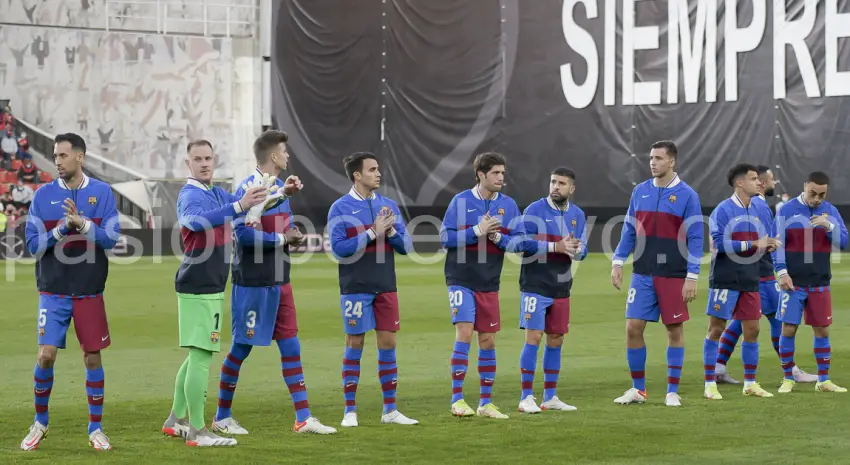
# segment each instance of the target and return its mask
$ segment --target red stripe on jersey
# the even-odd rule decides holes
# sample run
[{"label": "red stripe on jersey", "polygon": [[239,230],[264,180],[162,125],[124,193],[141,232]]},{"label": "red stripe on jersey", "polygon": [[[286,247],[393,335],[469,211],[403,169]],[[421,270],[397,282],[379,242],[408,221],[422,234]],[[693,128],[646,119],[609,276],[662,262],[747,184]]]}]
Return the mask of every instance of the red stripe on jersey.
[{"label": "red stripe on jersey", "polygon": [[832,247],[826,232],[825,228],[808,228],[796,227],[785,229],[785,252],[798,252],[803,253],[807,252],[822,253],[830,253]]},{"label": "red stripe on jersey", "polygon": [[230,226],[225,224],[217,226],[210,230],[194,232],[185,227],[181,227],[181,237],[183,241],[184,251],[186,253],[199,249],[204,249],[207,247],[219,247],[224,245],[231,240],[231,231]]},{"label": "red stripe on jersey", "polygon": [[635,215],[636,221],[636,232],[638,236],[654,237],[678,240],[680,235],[685,238],[685,231],[680,231],[683,224],[683,218],[677,215],[663,212],[647,211],[637,211]]},{"label": "red stripe on jersey", "polygon": [[261,228],[263,232],[284,233],[290,228],[290,213],[286,212],[281,212],[270,215],[265,215],[261,217]]}]

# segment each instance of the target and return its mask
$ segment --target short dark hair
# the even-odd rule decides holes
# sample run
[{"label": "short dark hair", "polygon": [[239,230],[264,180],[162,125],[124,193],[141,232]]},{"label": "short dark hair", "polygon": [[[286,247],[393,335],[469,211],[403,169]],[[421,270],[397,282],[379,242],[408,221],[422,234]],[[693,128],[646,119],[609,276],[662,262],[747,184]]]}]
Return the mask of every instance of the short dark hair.
[{"label": "short dark hair", "polygon": [[194,147],[199,147],[206,146],[213,150],[213,146],[208,140],[202,139],[196,139],[191,141],[187,144],[186,151],[188,154]]},{"label": "short dark hair", "polygon": [[362,174],[363,164],[364,160],[369,159],[377,160],[376,155],[370,152],[356,152],[347,156],[343,160],[344,168],[349,180],[354,181],[354,173],[359,172]]},{"label": "short dark hair", "polygon": [[486,152],[480,154],[475,157],[473,165],[476,182],[478,182],[478,177],[477,175],[480,171],[486,175],[494,166],[506,165],[506,160],[503,155],[495,152]]},{"label": "short dark hair", "polygon": [[556,168],[552,170],[551,175],[566,177],[570,178],[574,183],[575,179],[575,172],[569,168],[561,166]]},{"label": "short dark hair", "polygon": [[772,169],[769,166],[765,165],[757,165],[756,168],[757,173],[759,176],[763,175]]},{"label": "short dark hair", "polygon": [[668,155],[674,159],[677,159],[678,150],[675,144],[672,140],[662,140],[660,141],[654,142],[651,146],[652,149],[664,149]]},{"label": "short dark hair", "polygon": [[73,133],[63,133],[55,136],[54,141],[56,143],[66,142],[70,144],[72,149],[86,154],[86,144],[84,140],[80,135]]},{"label": "short dark hair", "polygon": [[730,169],[727,175],[727,180],[730,187],[734,187],[735,182],[742,177],[746,176],[750,171],[758,173],[757,167],[753,165],[745,163],[741,163],[734,166]]},{"label": "short dark hair", "polygon": [[263,164],[268,161],[271,151],[277,147],[280,144],[288,142],[288,134],[282,131],[276,130],[267,130],[260,135],[255,141],[253,145],[253,151],[258,164]]},{"label": "short dark hair", "polygon": [[808,175],[807,182],[813,183],[819,185],[829,185],[829,178],[827,174],[823,172],[819,171],[815,171]]}]

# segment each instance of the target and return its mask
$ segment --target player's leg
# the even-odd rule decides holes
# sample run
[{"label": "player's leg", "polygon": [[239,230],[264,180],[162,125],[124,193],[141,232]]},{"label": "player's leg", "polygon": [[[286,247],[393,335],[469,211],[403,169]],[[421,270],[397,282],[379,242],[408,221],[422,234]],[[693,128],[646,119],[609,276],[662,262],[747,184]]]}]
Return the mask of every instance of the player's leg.
[{"label": "player's leg", "polygon": [[260,345],[266,345],[270,343],[271,334],[256,334],[258,330],[272,326],[276,309],[276,299],[272,314],[268,314],[269,301],[272,301],[268,288],[262,287],[247,287],[233,284],[231,295],[231,332],[233,341],[230,349],[221,364],[217,408],[211,428],[213,431],[226,434],[243,435],[249,432],[232,417],[232,405],[238,383],[241,366],[250,354],[256,338],[263,339]]},{"label": "player's leg", "polygon": [[520,299],[520,328],[525,330],[525,343],[520,355],[520,361],[521,393],[518,411],[522,413],[539,413],[541,410],[536,403],[533,394],[533,386],[540,342],[543,337],[546,326],[546,318],[547,312],[553,300],[537,294],[522,292]]},{"label": "player's leg", "polygon": [[356,394],[359,383],[360,373],[360,364],[364,345],[365,333],[374,329],[374,313],[373,308],[374,296],[370,294],[347,294],[340,297],[341,308],[344,332],[346,336],[346,345],[342,365],[342,380],[345,403],[344,417],[340,426],[345,427],[354,427],[358,426],[356,403]]},{"label": "player's leg", "polygon": [[727,364],[733,353],[740,337],[742,333],[742,325],[740,321],[732,320],[728,324],[721,335],[719,339],[715,370],[715,375],[717,383],[740,384],[740,382],[729,375],[727,368]]},{"label": "player's leg", "polygon": [[561,351],[565,334],[569,332],[570,302],[569,298],[554,299],[546,314],[545,330],[546,336],[546,344],[543,357],[544,381],[543,402],[540,407],[544,410],[574,411],[578,409],[560,400],[557,395],[557,386],[561,363]]},{"label": "player's leg", "polygon": [[798,290],[790,291],[782,290],[780,294],[780,300],[778,314],[778,318],[782,323],[782,331],[779,342],[780,352],[780,360],[784,373],[784,379],[778,391],[780,393],[790,393],[794,389],[795,382],[792,369],[796,366],[794,358],[795,352],[795,340],[797,329],[802,321],[803,311],[807,297],[807,292],[803,290]]},{"label": "player's leg", "polygon": [[178,371],[175,382],[174,396],[171,413],[163,425],[162,430],[163,434],[172,437],[180,437],[185,439],[188,429],[188,407],[185,395],[185,383],[188,364],[188,355],[182,363]]},{"label": "player's leg", "polygon": [[33,384],[35,416],[33,423],[21,444],[22,450],[35,450],[48,433],[49,414],[48,405],[54,382],[54,366],[57,354],[59,348],[65,348],[66,335],[72,315],[72,304],[70,299],[41,294],[39,298],[39,309],[37,318],[38,344],[38,354],[33,373]]},{"label": "player's leg", "polygon": [[644,339],[644,331],[648,321],[657,322],[660,314],[652,277],[635,274],[632,278],[627,294],[626,317],[626,347],[627,361],[632,380],[632,387],[614,401],[619,404],[641,403],[645,402],[647,396],[645,382],[646,347]]},{"label": "player's leg", "polygon": [[[782,332],[782,323],[779,319],[777,313],[780,306],[780,290],[778,282],[775,280],[765,281],[760,283],[760,289],[762,309],[762,313],[767,319],[769,324],[771,341],[775,351],[779,357],[780,352],[779,347],[779,342]],[[817,375],[807,373],[801,369],[795,364],[792,369],[792,374],[795,382],[800,383],[814,383],[818,379]]]},{"label": "player's leg", "polygon": [[497,367],[495,341],[495,336],[500,328],[500,314],[498,292],[474,292],[474,298],[476,310],[474,329],[478,334],[478,369],[480,385],[479,396],[479,405],[476,411],[476,415],[497,419],[507,419],[508,415],[501,413],[492,401],[492,393],[495,381]]},{"label": "player's leg", "polygon": [[104,398],[105,378],[101,360],[101,351],[111,344],[103,295],[90,298],[76,299],[72,301],[74,324],[77,337],[85,354],[84,358],[86,369],[86,391],[89,409],[89,422],[88,429],[90,446],[100,451],[111,450],[111,445],[108,437],[103,433],[101,424],[102,418]]},{"label": "player's leg", "polygon": [[468,360],[474,329],[474,323],[476,319],[476,309],[475,300],[472,290],[459,286],[448,286],[449,304],[452,316],[452,322],[456,331],[456,338],[450,360],[452,381],[451,414],[460,417],[473,416],[475,413],[465,401],[463,393],[463,387],[468,367]]},{"label": "player's leg", "polygon": [[378,376],[381,386],[383,399],[382,424],[416,425],[419,421],[407,417],[398,410],[396,404],[396,395],[398,383],[398,373],[396,353],[396,334],[400,327],[399,305],[396,291],[377,294],[373,306],[378,354]]},{"label": "player's leg", "polygon": [[319,420],[310,414],[306,384],[301,361],[301,355],[295,304],[291,284],[288,283],[277,288],[278,293],[273,338],[277,343],[281,359],[281,373],[290,395],[296,415],[293,431],[299,433],[332,434],[336,433],[336,429],[321,424]]},{"label": "player's leg", "polygon": [[760,331],[761,307],[760,292],[738,292],[733,315],[734,319],[742,322],[743,341],[741,345],[741,353],[744,370],[744,379],[743,394],[748,396],[767,397],[773,397],[773,394],[766,391],[757,383],[757,372],[759,357],[759,346],[758,339]]},{"label": "player's leg", "polygon": [[220,335],[224,306],[224,293],[191,295],[187,294],[178,294],[179,339],[180,346],[189,349],[183,390],[187,405],[188,423],[188,430],[186,434],[186,446],[198,447],[231,446],[236,445],[236,439],[220,437],[205,427],[204,407],[209,376],[209,369],[213,354],[220,350]]},{"label": "player's leg", "polygon": [[846,388],[841,387],[832,382],[829,377],[831,353],[831,346],[829,336],[829,329],[832,322],[831,295],[829,289],[822,289],[822,292],[809,292],[808,298],[805,309],[805,323],[811,326],[814,332],[814,353],[818,369],[818,381],[816,385],[816,392],[847,392]]},{"label": "player's leg", "polygon": [[681,401],[678,391],[684,360],[684,328],[683,323],[689,319],[688,308],[682,297],[682,289],[686,280],[682,278],[653,277],[661,318],[667,329],[668,341],[667,357],[668,367],[668,387],[664,405],[676,407],[681,406]]},{"label": "player's leg", "polygon": [[730,291],[721,289],[713,289],[709,288],[706,313],[709,317],[709,321],[707,333],[704,343],[704,351],[703,355],[704,365],[704,398],[711,400],[721,400],[722,396],[717,389],[716,365],[718,358],[721,340],[728,330],[727,322],[731,320],[738,294],[732,290],[730,300]]}]

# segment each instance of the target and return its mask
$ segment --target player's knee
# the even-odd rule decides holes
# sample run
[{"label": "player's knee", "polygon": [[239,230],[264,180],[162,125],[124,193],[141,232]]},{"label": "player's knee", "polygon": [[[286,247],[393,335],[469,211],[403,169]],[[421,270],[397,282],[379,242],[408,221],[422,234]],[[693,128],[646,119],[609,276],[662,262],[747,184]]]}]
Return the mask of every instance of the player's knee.
[{"label": "player's knee", "polygon": [[547,334],[547,347],[562,347],[564,339],[564,334]]},{"label": "player's knee", "polygon": [[87,370],[94,370],[101,367],[101,357],[100,350],[96,352],[88,352],[84,354],[84,364]]},{"label": "player's knee", "polygon": [[677,323],[675,324],[667,325],[668,341],[670,345],[678,347],[682,345],[684,341],[683,323]]},{"label": "player's knee", "polygon": [[812,328],[813,330],[814,336],[820,338],[824,338],[829,337],[829,327],[827,326],[816,326]]},{"label": "player's knee", "polygon": [[456,326],[456,340],[467,343],[471,343],[474,328],[472,323],[457,323]]},{"label": "player's knee", "polygon": [[38,353],[37,362],[40,367],[45,368],[50,368],[54,365],[57,353],[56,347],[50,346],[40,346]]},{"label": "player's knee", "polygon": [[486,350],[490,350],[495,348],[495,333],[478,333],[478,342],[479,348]]},{"label": "player's knee", "polygon": [[789,323],[783,323],[782,328],[782,336],[787,337],[795,337],[797,330],[797,325],[787,324]]},{"label": "player's knee", "polygon": [[643,336],[643,328],[640,324],[636,324],[631,320],[627,320],[626,329],[626,336],[629,341],[637,341],[642,340]]},{"label": "player's knee", "polygon": [[358,350],[362,350],[364,346],[365,336],[363,333],[358,335],[346,335],[346,345],[350,348]]},{"label": "player's knee", "polygon": [[536,330],[526,330],[526,343],[537,346],[539,346],[542,338],[543,332]]},{"label": "player's knee", "polygon": [[708,339],[714,341],[718,341],[725,330],[726,324],[725,320],[721,320],[716,318],[710,318],[707,336]]}]

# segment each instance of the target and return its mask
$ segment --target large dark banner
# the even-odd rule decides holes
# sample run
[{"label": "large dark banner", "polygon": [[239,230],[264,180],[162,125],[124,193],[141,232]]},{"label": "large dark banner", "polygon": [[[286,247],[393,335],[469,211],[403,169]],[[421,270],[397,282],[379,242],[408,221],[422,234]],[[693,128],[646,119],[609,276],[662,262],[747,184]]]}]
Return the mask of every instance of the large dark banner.
[{"label": "large dark banner", "polygon": [[547,194],[548,172],[557,165],[571,166],[578,174],[575,202],[587,207],[624,207],[634,185],[649,177],[648,152],[653,140],[675,139],[680,151],[678,169],[682,178],[699,192],[704,205],[711,206],[730,194],[724,172],[738,161],[770,165],[789,193],[797,193],[810,170],[826,170],[832,177],[829,197],[836,204],[850,204],[850,0],[671,0],[667,1],[603,0],[285,0],[274,3],[272,69],[273,122],[291,135],[292,168],[311,190],[298,204],[312,208],[326,207],[351,187],[342,170],[342,158],[353,151],[370,150],[379,154],[387,193],[404,206],[445,206],[453,195],[473,185],[472,160],[475,154],[492,149],[508,156],[506,193],[523,205]]}]

